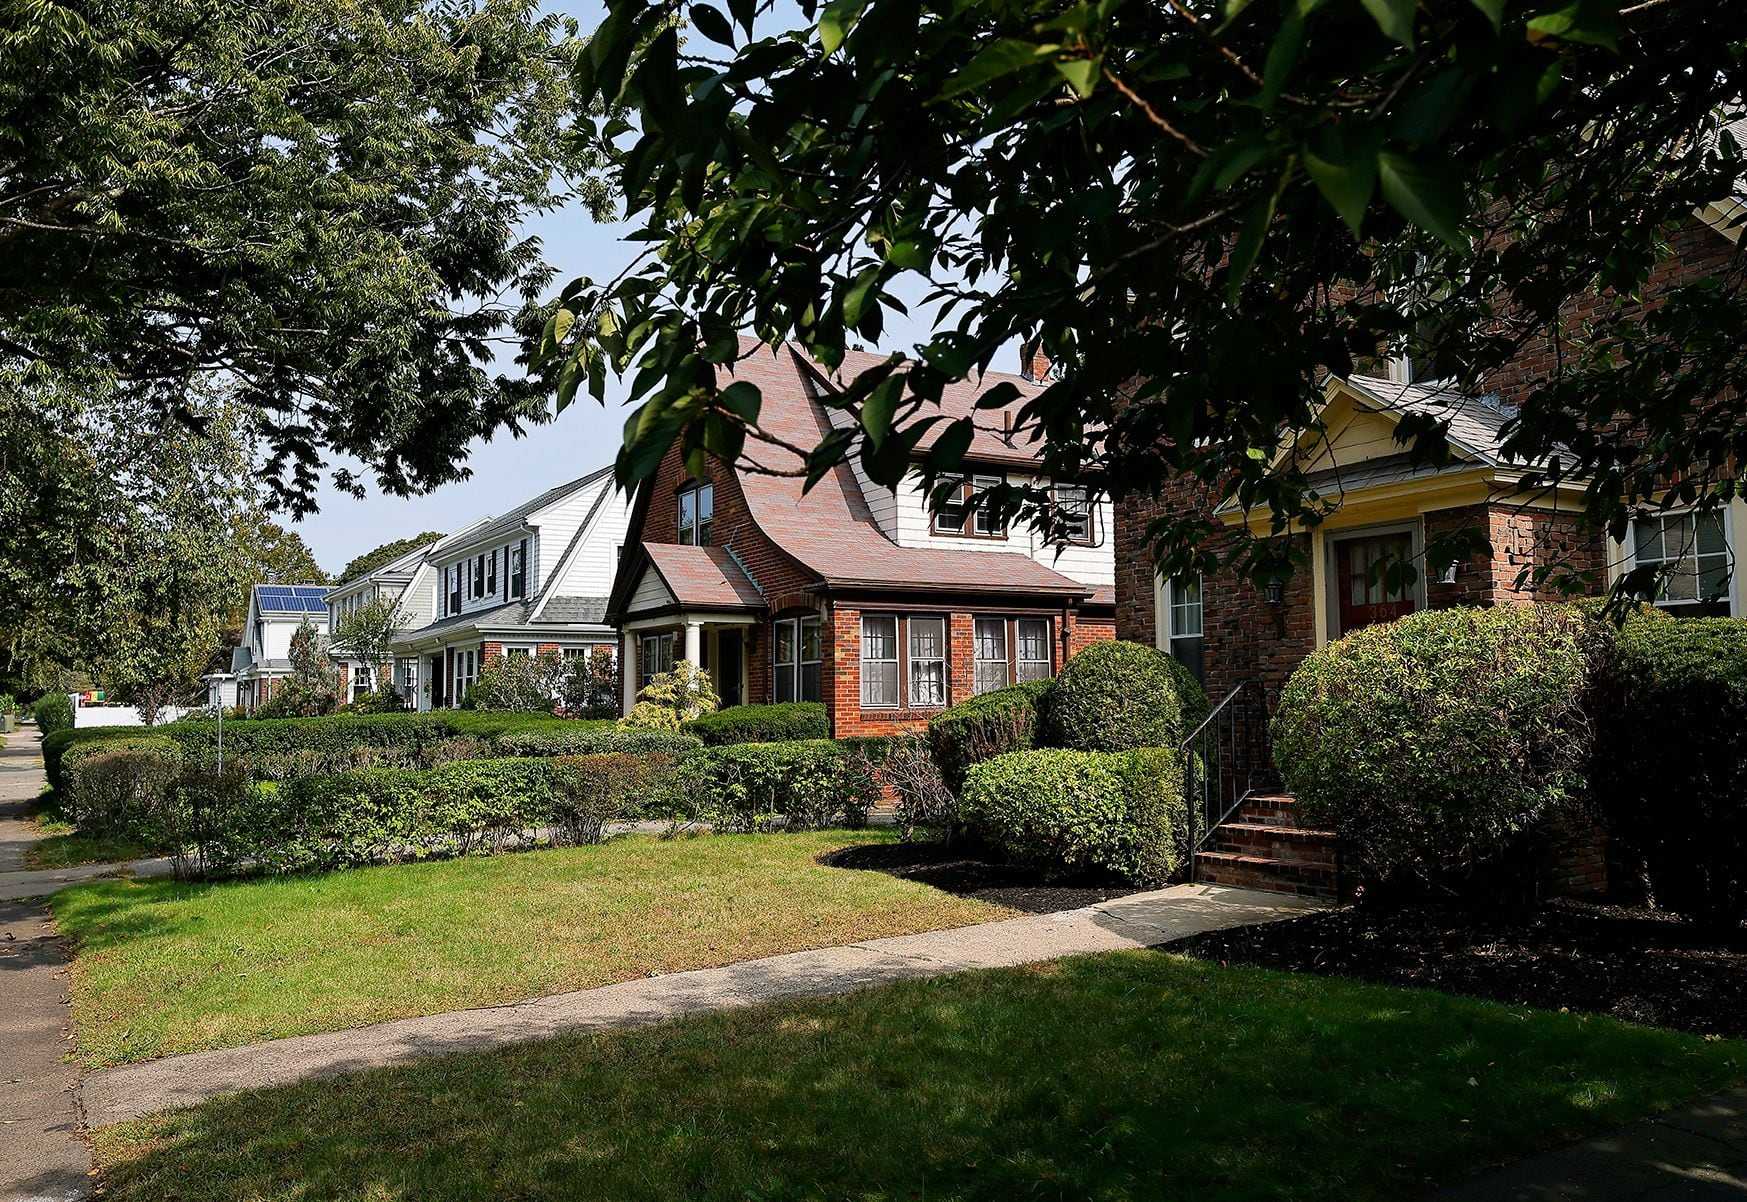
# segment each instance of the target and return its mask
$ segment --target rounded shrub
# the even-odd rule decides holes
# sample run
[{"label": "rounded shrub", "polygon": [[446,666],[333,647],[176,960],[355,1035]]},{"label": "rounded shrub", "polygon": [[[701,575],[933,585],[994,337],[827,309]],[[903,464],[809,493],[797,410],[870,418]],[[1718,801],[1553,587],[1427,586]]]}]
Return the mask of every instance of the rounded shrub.
[{"label": "rounded shrub", "polygon": [[787,702],[772,704],[738,705],[700,716],[684,724],[684,731],[699,737],[707,745],[827,738],[830,733],[824,704],[816,702]]},{"label": "rounded shrub", "polygon": [[973,833],[1009,859],[1069,874],[1103,872],[1148,885],[1166,881],[1182,861],[1186,840],[1182,755],[1176,748],[1147,748],[1113,753],[1044,749],[1006,753],[972,766],[965,780],[962,817]]},{"label": "rounded shrub", "polygon": [[1070,658],[1040,701],[1041,742],[1048,746],[1095,751],[1121,751],[1144,747],[1177,746],[1192,727],[1186,717],[1206,713],[1206,697],[1190,673],[1172,657],[1157,649],[1126,641],[1107,641],[1092,645]]},{"label": "rounded shrub", "polygon": [[1592,791],[1610,833],[1641,857],[1657,904],[1711,926],[1735,925],[1747,917],[1747,722],[1747,621],[1736,619],[1671,619],[1652,612],[1628,618],[1615,637],[1613,651],[1597,689],[1595,757],[1591,771]]},{"label": "rounded shrub", "polygon": [[1578,800],[1593,737],[1586,711],[1594,670],[1606,640],[1594,619],[1571,607],[1542,606],[1429,610],[1355,632],[1304,659],[1283,690],[1272,731],[1275,760],[1307,823],[1336,831],[1345,843],[1347,864],[1363,881],[1380,882],[1399,875],[1456,875],[1509,851],[1542,819]]},{"label": "rounded shrub", "polygon": [[40,734],[45,737],[59,731],[74,729],[75,717],[72,701],[68,695],[60,693],[48,693],[37,700],[33,707],[33,715]]},{"label": "rounded shrub", "polygon": [[1031,748],[1037,735],[1039,700],[1051,684],[1047,680],[1014,685],[974,696],[933,716],[928,725],[928,739],[943,780],[954,795],[962,791],[966,773],[975,764],[1004,753]]}]

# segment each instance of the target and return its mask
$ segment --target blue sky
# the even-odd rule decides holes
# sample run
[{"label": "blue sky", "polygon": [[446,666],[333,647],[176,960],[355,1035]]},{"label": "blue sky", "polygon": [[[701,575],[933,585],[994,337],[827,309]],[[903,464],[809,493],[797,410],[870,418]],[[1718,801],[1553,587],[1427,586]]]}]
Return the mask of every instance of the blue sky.
[{"label": "blue sky", "polygon": [[[613,461],[626,412],[622,386],[609,382],[609,404],[604,407],[583,395],[555,420],[517,439],[504,433],[490,441],[475,443],[468,459],[473,475],[421,497],[403,499],[374,492],[359,500],[325,486],[320,495],[320,510],[290,526],[302,535],[323,568],[335,573],[355,556],[382,543],[426,530],[451,531],[474,518],[500,512],[562,481],[577,477]],[[549,260],[558,267],[560,283],[580,275],[606,280],[628,262],[633,250],[621,238],[630,227],[623,224],[596,224],[578,210],[545,214],[526,228],[542,237]],[[910,346],[923,335],[921,323],[891,313],[881,350]],[[596,27],[605,13],[601,3],[573,2],[555,6],[576,17],[584,33]],[[785,1],[774,11],[772,22],[799,23],[799,11]]]}]

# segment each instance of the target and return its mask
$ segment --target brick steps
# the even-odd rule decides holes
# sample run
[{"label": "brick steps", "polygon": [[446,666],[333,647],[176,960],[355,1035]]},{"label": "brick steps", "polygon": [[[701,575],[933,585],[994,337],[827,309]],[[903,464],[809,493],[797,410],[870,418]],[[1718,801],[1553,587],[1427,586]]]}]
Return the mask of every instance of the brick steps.
[{"label": "brick steps", "polygon": [[1340,890],[1337,840],[1334,832],[1304,827],[1297,823],[1295,798],[1281,794],[1265,794],[1246,798],[1232,818],[1215,829],[1207,848],[1194,856],[1194,880],[1271,892],[1333,899]]}]

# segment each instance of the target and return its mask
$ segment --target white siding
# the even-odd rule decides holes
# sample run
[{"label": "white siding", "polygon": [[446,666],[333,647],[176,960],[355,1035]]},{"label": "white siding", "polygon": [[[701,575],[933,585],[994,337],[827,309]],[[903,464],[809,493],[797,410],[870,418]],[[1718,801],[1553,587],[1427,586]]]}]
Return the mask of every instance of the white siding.
[{"label": "white siding", "polygon": [[[553,570],[563,572],[553,595],[596,597],[609,595],[617,571],[619,552],[625,542],[630,511],[629,497],[617,489],[610,479],[602,483],[606,491],[592,523],[567,563],[553,565]],[[569,544],[568,539],[552,553],[561,556]],[[542,526],[542,541],[548,538],[547,529]]]},{"label": "white siding", "polygon": [[429,562],[420,564],[402,593],[399,602],[402,629],[415,629],[433,621],[436,613],[435,603],[436,597],[437,572]]},{"label": "white siding", "polygon": [[895,541],[903,546],[993,552],[1020,552],[1076,581],[1095,586],[1114,585],[1113,515],[1107,499],[1099,501],[1094,514],[1094,545],[1061,547],[1043,543],[1028,524],[1016,523],[1004,539],[955,536],[935,533],[920,480],[908,477],[896,497]]},{"label": "white siding", "polygon": [[634,591],[627,607],[627,616],[634,616],[640,612],[673,604],[675,599],[658,574],[653,568],[646,567],[637,587]]},{"label": "white siding", "polygon": [[[545,585],[548,573],[555,570],[579,527],[588,515],[601,489],[613,487],[611,479],[606,478],[568,494],[548,506],[529,515],[529,523],[537,528],[540,553],[536,556],[531,554],[537,569],[530,568],[529,597],[537,596]],[[593,595],[603,595],[606,590],[602,589]]]}]

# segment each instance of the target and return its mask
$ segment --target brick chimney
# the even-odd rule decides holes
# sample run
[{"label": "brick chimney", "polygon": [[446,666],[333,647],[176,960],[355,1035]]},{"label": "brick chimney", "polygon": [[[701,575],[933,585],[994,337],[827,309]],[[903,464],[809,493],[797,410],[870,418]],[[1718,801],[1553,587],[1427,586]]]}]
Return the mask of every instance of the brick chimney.
[{"label": "brick chimney", "polygon": [[1020,375],[1029,382],[1038,383],[1047,379],[1052,369],[1052,363],[1039,342],[1022,345],[1020,349]]}]

